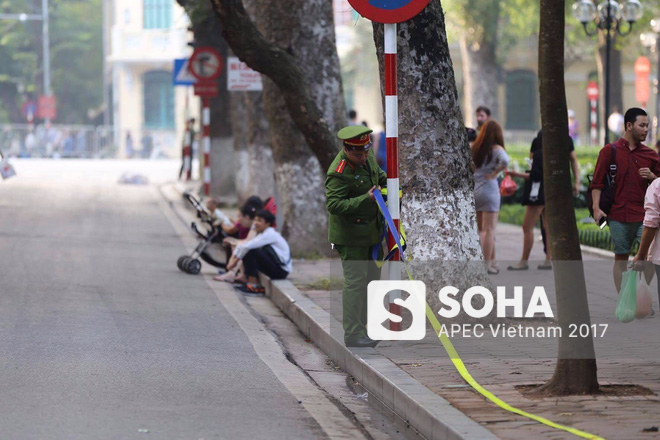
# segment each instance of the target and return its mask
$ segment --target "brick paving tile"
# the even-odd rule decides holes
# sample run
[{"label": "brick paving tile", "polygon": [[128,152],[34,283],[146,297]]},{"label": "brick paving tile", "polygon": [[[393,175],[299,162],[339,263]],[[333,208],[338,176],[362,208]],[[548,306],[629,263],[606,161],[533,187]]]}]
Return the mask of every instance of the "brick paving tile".
[{"label": "brick paving tile", "polygon": [[[660,433],[642,433],[643,428],[660,425],[660,349],[656,336],[659,332],[660,316],[622,325],[613,317],[617,294],[612,284],[610,258],[583,253],[592,324],[608,324],[607,338],[595,339],[600,384],[636,384],[648,389],[654,394],[647,396],[576,396],[545,398],[532,398],[517,391],[516,385],[542,384],[551,378],[555,368],[557,343],[553,338],[491,338],[452,340],[472,376],[482,385],[513,406],[563,424],[611,439],[626,440],[660,438]],[[503,439],[565,439],[577,437],[505,411],[488,401],[465,384],[430,328],[429,335],[423,341],[407,342],[382,342],[376,350],[399,365],[403,370]],[[331,291],[309,290],[306,286],[317,280],[341,277],[341,272],[336,269],[337,261],[321,260],[295,261],[292,280],[306,295],[340,321],[341,317],[341,294],[339,290]],[[496,286],[514,276],[504,268],[519,257],[521,250],[522,230],[508,225],[498,225],[496,244],[501,273],[490,278]],[[541,273],[535,269],[537,263],[532,263],[528,272],[520,275],[525,285],[532,285],[543,276],[543,285],[548,287],[548,298],[554,310],[554,276],[551,271]],[[543,260],[542,245],[535,241],[530,262]],[[656,283],[654,279],[650,289],[655,293]],[[654,307],[658,310],[658,301],[654,299]]]}]

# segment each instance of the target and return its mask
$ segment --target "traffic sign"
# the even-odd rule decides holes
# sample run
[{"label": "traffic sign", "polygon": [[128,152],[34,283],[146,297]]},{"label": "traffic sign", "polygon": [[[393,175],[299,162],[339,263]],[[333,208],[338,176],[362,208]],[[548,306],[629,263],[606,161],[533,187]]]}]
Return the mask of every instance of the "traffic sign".
[{"label": "traffic sign", "polygon": [[587,85],[587,95],[589,100],[594,101],[598,99],[599,95],[599,89],[598,84],[594,81],[590,81]]},{"label": "traffic sign", "polygon": [[56,115],[56,99],[54,95],[41,95],[38,100],[38,107],[37,116],[43,119],[55,119]]},{"label": "traffic sign", "polygon": [[228,91],[259,91],[263,90],[262,82],[262,78],[260,73],[251,69],[246,63],[242,62],[236,57],[229,57],[227,69],[228,73]]},{"label": "traffic sign", "polygon": [[203,98],[214,98],[218,96],[219,90],[217,83],[215,81],[209,82],[211,81],[206,81],[202,82],[198,82],[194,84],[194,94]]},{"label": "traffic sign", "polygon": [[173,82],[173,86],[190,86],[195,84],[197,80],[190,72],[188,67],[189,63],[188,57],[183,59],[174,59]]},{"label": "traffic sign", "polygon": [[190,59],[188,68],[190,73],[196,78],[201,81],[209,81],[217,79],[222,72],[223,62],[221,55],[212,47],[199,47],[194,52]]},{"label": "traffic sign", "polygon": [[36,102],[32,100],[27,100],[29,101],[24,102],[21,108],[21,112],[26,119],[30,122],[33,120],[36,114],[37,110],[37,104]]},{"label": "traffic sign", "polygon": [[398,23],[406,21],[414,17],[424,10],[431,0],[348,0],[352,7],[361,15],[377,23]]}]

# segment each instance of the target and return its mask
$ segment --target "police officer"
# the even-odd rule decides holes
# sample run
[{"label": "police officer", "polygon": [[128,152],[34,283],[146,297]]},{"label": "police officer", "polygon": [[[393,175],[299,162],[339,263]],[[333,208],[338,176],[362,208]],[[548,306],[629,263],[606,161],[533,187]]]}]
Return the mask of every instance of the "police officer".
[{"label": "police officer", "polygon": [[370,129],[363,126],[348,126],[338,132],[338,138],[343,141],[343,148],[336,157],[328,171],[325,183],[326,189],[326,205],[329,212],[329,240],[340,255],[344,276],[343,296],[342,300],[344,337],[347,347],[375,347],[378,342],[369,338],[366,331],[367,313],[367,287],[369,282],[380,277],[380,270],[373,261],[374,247],[378,258],[382,258],[381,244],[383,231],[382,216],[379,211],[373,193],[387,184],[387,175],[380,168],[374,155],[371,151]]}]

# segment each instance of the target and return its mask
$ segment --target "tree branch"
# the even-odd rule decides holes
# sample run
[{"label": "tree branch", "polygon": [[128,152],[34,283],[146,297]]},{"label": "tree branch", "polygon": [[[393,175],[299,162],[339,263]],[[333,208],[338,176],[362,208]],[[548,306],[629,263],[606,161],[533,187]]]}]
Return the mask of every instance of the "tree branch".
[{"label": "tree branch", "polygon": [[284,98],[290,115],[324,170],[328,169],[339,150],[339,144],[334,133],[330,131],[329,125],[313,98],[304,76],[298,65],[299,61],[285,50],[267,42],[255,26],[246,11],[241,0],[210,0],[217,15],[223,26],[223,36],[234,53],[251,68],[270,78],[279,88]]}]

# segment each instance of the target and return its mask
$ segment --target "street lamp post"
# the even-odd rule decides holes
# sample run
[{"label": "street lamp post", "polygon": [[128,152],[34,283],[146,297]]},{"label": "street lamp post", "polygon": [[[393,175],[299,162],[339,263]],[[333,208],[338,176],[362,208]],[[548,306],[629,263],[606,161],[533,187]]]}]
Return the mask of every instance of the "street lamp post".
[{"label": "street lamp post", "polygon": [[[42,21],[42,37],[43,59],[43,93],[46,97],[51,95],[50,71],[49,24],[48,0],[42,0],[42,15],[25,13],[15,14],[0,14],[0,20],[18,20],[22,22],[29,21]],[[46,118],[45,123],[47,128],[50,124],[50,119]]]},{"label": "street lamp post", "polygon": [[[622,8],[616,0],[606,0],[598,5],[597,8],[592,0],[577,0],[573,5],[573,13],[576,19],[581,22],[585,32],[588,36],[597,35],[598,31],[602,29],[605,33],[606,39],[605,82],[605,116],[603,122],[605,129],[605,144],[609,143],[609,135],[607,125],[607,121],[610,111],[610,72],[611,44],[612,32],[616,32],[622,36],[628,35],[632,30],[634,23],[640,19],[642,14],[642,6],[639,0],[626,0]],[[628,27],[625,31],[622,25],[624,21],[628,23]],[[589,24],[595,24],[590,30]]]}]

